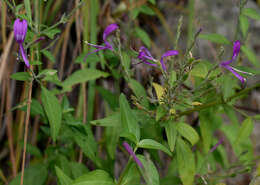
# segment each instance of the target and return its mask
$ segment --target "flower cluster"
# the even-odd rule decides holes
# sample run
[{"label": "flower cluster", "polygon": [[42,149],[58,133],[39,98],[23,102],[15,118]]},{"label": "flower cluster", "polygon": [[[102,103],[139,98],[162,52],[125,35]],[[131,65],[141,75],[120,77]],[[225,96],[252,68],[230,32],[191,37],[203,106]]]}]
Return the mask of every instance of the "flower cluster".
[{"label": "flower cluster", "polygon": [[[161,56],[160,61],[154,58],[146,47],[142,46],[139,50],[137,58],[143,63],[147,64],[154,67],[158,67],[159,61],[163,71],[166,71],[165,58],[169,56],[174,56],[179,54],[180,53],[176,50],[171,50],[167,51]],[[233,54],[231,59],[230,60],[221,62],[219,66],[225,68],[231,72],[243,83],[245,82],[245,78],[244,78],[237,72],[243,73],[247,73],[242,71],[241,71],[229,65],[234,61],[235,61],[240,51],[240,45],[241,45],[239,40],[238,40],[234,42],[233,47]],[[114,31],[119,28],[117,24],[110,24],[104,31],[103,36],[103,40],[105,44],[105,46],[101,45],[97,45],[86,42],[86,44],[87,44],[96,48],[97,49],[92,52],[88,53],[86,57],[90,54],[93,53],[97,52],[101,50],[105,50],[107,49],[113,51],[114,49],[111,44],[107,41],[107,37]]]},{"label": "flower cluster", "polygon": [[[103,40],[105,44],[105,46],[101,45],[97,45],[89,43],[86,40],[85,43],[97,49],[92,52],[88,53],[87,56],[90,54],[95,53],[101,50],[105,50],[107,49],[113,51],[114,49],[111,44],[107,41],[107,37],[114,31],[119,28],[117,24],[109,24],[111,25],[107,26],[103,33]],[[143,46],[139,49],[139,51],[138,60],[139,58],[142,62],[155,67],[159,65],[157,65],[157,60],[154,58],[152,56],[148,49]],[[171,50],[166,52],[162,55],[162,56],[160,60],[161,65],[163,70],[166,71],[166,67],[164,61],[165,57],[177,55],[180,53],[176,50]]]}]

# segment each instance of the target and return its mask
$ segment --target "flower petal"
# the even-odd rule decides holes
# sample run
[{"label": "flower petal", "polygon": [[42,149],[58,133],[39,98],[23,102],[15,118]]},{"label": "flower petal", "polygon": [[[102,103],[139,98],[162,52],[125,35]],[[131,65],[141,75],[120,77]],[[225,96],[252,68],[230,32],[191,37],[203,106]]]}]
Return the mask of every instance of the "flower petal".
[{"label": "flower petal", "polygon": [[14,36],[15,40],[19,43],[23,43],[27,32],[28,23],[27,22],[25,19],[21,20],[19,18],[17,19],[16,19],[13,26],[14,32]]},{"label": "flower petal", "polygon": [[164,58],[170,56],[178,55],[180,53],[176,50],[170,50],[166,52],[165,52],[162,56],[160,60],[160,62],[164,71],[166,71],[166,67],[164,63]]},{"label": "flower petal", "polygon": [[159,65],[155,64],[149,62],[145,60],[142,60],[142,62],[151,66],[156,67]]},{"label": "flower petal", "polygon": [[224,67],[231,72],[243,83],[245,82],[245,78],[244,78],[240,75],[234,70],[233,69],[232,67],[228,65],[224,65],[223,67]]},{"label": "flower petal", "polygon": [[117,24],[109,24],[111,25],[107,26],[105,30],[104,29],[103,38],[104,42],[107,48],[108,49],[112,50],[113,49],[110,43],[106,40],[109,34],[119,28]]},{"label": "flower petal", "polygon": [[146,59],[154,61],[156,61],[156,59],[154,59],[148,49],[143,46],[139,49],[139,53],[138,58],[141,60],[145,60],[146,62]]},{"label": "flower petal", "polygon": [[27,57],[22,44],[19,44],[19,49],[23,59],[27,68],[31,67],[30,66],[29,61]]},{"label": "flower petal", "polygon": [[238,55],[240,51],[240,45],[241,45],[239,40],[238,40],[234,42],[233,47],[233,52],[232,59],[227,61],[221,62],[220,65],[222,66],[231,64],[236,58]]},{"label": "flower petal", "polygon": [[144,168],[142,163],[141,162],[137,157],[130,146],[127,142],[123,142],[123,145],[124,147],[127,151],[133,158],[136,163],[139,167]]},{"label": "flower petal", "polygon": [[231,59],[232,60],[225,61],[220,63],[220,66],[224,67],[226,65],[230,65],[228,64],[232,63],[233,60]]},{"label": "flower petal", "polygon": [[239,40],[238,40],[234,42],[233,47],[233,51],[232,60],[235,60],[238,55],[240,51],[240,45],[241,45]]}]

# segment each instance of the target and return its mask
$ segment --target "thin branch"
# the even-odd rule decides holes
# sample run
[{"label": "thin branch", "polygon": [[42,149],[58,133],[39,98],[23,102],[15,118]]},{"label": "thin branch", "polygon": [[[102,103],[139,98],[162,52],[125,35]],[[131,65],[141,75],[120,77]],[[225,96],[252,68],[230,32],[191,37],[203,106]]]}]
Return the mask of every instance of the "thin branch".
[{"label": "thin branch", "polygon": [[29,121],[30,115],[31,103],[32,87],[32,82],[33,82],[32,80],[29,84],[28,97],[27,106],[27,110],[25,124],[25,130],[24,141],[23,154],[22,165],[21,178],[20,185],[23,185],[24,173],[25,164],[26,150],[27,141],[28,133]]}]

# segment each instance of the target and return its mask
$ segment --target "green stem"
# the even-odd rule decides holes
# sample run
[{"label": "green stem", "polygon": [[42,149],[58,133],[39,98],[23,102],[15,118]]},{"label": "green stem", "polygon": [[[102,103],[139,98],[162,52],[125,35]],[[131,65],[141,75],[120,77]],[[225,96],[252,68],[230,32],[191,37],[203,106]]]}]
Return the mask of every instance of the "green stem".
[{"label": "green stem", "polygon": [[200,106],[198,106],[192,109],[181,112],[178,115],[177,113],[177,118],[187,115],[191,114],[191,113],[200,111],[207,108],[218,105],[225,104],[233,100],[234,99],[239,97],[245,94],[246,94],[256,88],[260,87],[260,83],[257,84],[251,87],[244,89],[233,95],[228,98],[227,98],[226,102],[225,100],[221,98],[222,99],[217,100],[204,104]]},{"label": "green stem", "polygon": [[189,9],[188,26],[188,34],[187,47],[190,46],[191,41],[192,43],[193,31],[193,26],[194,12],[194,8],[195,0],[189,0],[189,5],[188,9]]},{"label": "green stem", "polygon": [[[128,172],[132,162],[132,157],[130,157],[127,164],[119,178],[117,185],[121,185],[122,182],[124,177],[127,173]],[[137,145],[134,149],[134,154],[138,148]]]},{"label": "green stem", "polygon": [[[97,38],[97,16],[99,7],[98,6],[99,2],[95,0],[91,0],[90,3],[90,26],[90,42],[94,44],[96,44]],[[93,119],[95,99],[95,84],[96,84],[95,80],[91,81],[90,81],[88,85],[88,102],[87,107],[88,105],[87,118],[87,122],[91,121]],[[96,67],[96,63],[91,63],[90,66],[90,68],[95,69]]]},{"label": "green stem", "polygon": [[122,182],[124,177],[129,170],[130,167],[132,162],[132,157],[130,157],[127,164],[119,178],[117,185],[121,185]]}]

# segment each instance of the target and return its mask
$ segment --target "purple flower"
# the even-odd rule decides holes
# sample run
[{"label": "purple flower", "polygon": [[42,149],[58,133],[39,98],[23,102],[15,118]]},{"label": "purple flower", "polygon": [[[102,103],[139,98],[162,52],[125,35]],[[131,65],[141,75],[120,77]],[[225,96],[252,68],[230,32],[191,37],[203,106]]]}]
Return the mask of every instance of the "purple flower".
[{"label": "purple flower", "polygon": [[[155,58],[154,59],[148,49],[143,46],[139,49],[139,53],[138,58],[139,59],[144,63],[152,66],[157,66],[157,64],[154,64],[158,61]],[[169,57],[167,56],[171,56],[178,55],[180,53],[176,50],[170,50],[166,52],[162,55],[162,56],[160,60],[161,65],[163,70],[166,71],[166,67],[164,62],[164,58]],[[151,61],[155,63],[148,62]]]},{"label": "purple flower", "polygon": [[20,53],[21,54],[27,68],[31,67],[30,66],[29,61],[27,58],[26,53],[23,46],[23,42],[24,42],[27,31],[28,24],[26,20],[21,20],[18,18],[17,18],[14,23],[13,27],[14,31],[14,37],[16,41],[19,45],[19,49]]},{"label": "purple flower", "polygon": [[105,46],[92,44],[87,42],[87,40],[85,43],[91,46],[96,48],[96,50],[94,50],[94,51],[87,54],[87,56],[90,54],[95,53],[101,50],[105,50],[107,49],[113,51],[113,48],[111,44],[107,41],[107,37],[114,31],[119,28],[117,24],[110,24],[109,27],[108,25],[104,31],[103,36],[103,40],[105,44]]},{"label": "purple flower", "polygon": [[233,47],[233,54],[231,60],[221,62],[220,65],[220,66],[225,68],[231,72],[243,83],[245,82],[245,78],[244,78],[238,73],[236,71],[243,73],[247,73],[236,69],[233,67],[228,64],[230,64],[235,60],[236,60],[237,57],[240,51],[240,45],[241,45],[239,40],[238,40],[234,42]]},{"label": "purple flower", "polygon": [[142,163],[141,162],[137,157],[128,143],[124,141],[123,144],[124,147],[127,151],[133,158],[136,163],[140,168],[144,168]]}]

